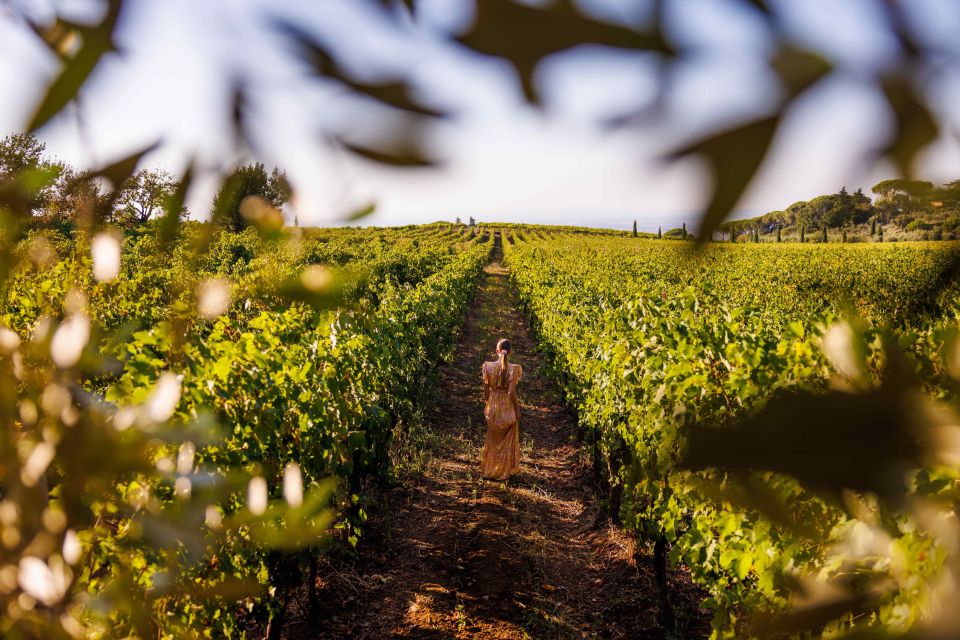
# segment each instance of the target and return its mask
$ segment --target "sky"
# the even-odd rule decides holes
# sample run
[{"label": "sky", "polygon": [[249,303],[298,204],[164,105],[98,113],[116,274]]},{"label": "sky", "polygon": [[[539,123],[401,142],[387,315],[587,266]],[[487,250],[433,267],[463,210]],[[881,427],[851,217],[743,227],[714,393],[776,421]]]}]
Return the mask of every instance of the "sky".
[{"label": "sky", "polygon": [[[779,86],[761,59],[771,48],[757,15],[739,0],[675,0],[667,3],[668,36],[693,50],[676,71],[663,118],[642,126],[612,129],[598,123],[642,107],[655,96],[654,67],[649,55],[616,53],[594,48],[556,56],[542,64],[535,79],[546,106],[541,112],[524,103],[516,77],[503,62],[470,55],[434,34],[466,28],[473,18],[470,1],[420,0],[422,26],[416,38],[402,37],[354,0],[305,3],[292,0],[208,0],[129,0],[117,39],[123,54],[106,58],[75,104],[38,132],[49,153],[79,166],[96,166],[161,140],[163,144],[144,161],[178,174],[193,157],[202,171],[188,203],[194,217],[203,217],[215,191],[219,173],[254,158],[285,169],[298,194],[285,210],[305,225],[335,224],[351,211],[375,201],[377,208],[364,224],[394,225],[473,217],[481,221],[511,221],[629,228],[634,219],[642,231],[693,223],[709,192],[710,175],[695,157],[667,164],[663,154],[717,124],[761,114],[775,102]],[[865,78],[873,66],[894,50],[868,0],[779,0],[791,38],[828,53],[841,71],[805,97],[776,139],[772,155],[738,205],[737,216],[756,215],[847,186],[851,191],[894,175],[891,166],[864,164],[863,152],[882,137],[890,116]],[[342,55],[352,73],[410,76],[424,101],[452,111],[450,117],[431,130],[428,147],[445,161],[440,169],[388,170],[324,145],[328,131],[347,129],[361,137],[398,117],[350,97],[312,75],[270,26],[269,16],[281,16],[325,40]],[[42,18],[58,12],[80,19],[96,16],[102,6],[95,0],[12,0],[0,5],[0,136],[22,129],[59,65],[18,19],[18,11]],[[932,101],[952,128],[920,158],[918,172],[936,183],[960,178],[960,111],[960,75],[955,67],[929,83]],[[960,0],[911,0],[916,30],[960,55]],[[230,129],[230,83],[239,74],[251,81],[250,130],[254,149],[236,150]],[[581,6],[594,15],[617,21],[641,21],[648,6],[643,0],[590,0]]]}]

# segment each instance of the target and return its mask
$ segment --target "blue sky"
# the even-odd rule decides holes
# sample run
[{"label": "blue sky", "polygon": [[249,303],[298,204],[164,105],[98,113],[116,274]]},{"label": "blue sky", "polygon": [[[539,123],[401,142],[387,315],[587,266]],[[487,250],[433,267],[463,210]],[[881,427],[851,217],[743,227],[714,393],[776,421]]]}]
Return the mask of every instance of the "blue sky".
[{"label": "blue sky", "polygon": [[[649,231],[693,220],[708,191],[707,173],[696,158],[665,166],[657,159],[664,151],[715,124],[763,112],[773,104],[779,88],[761,60],[770,47],[755,13],[735,0],[675,0],[668,2],[669,36],[695,50],[680,70],[668,99],[668,116],[644,128],[610,131],[596,126],[597,119],[621,114],[653,97],[653,68],[648,57],[591,49],[556,57],[540,67],[536,81],[547,102],[544,114],[524,104],[515,78],[505,64],[464,54],[428,32],[460,29],[472,19],[469,1],[425,0],[418,4],[428,28],[413,43],[364,13],[361,3],[341,0],[307,3],[283,0],[228,1],[135,0],[124,18],[119,43],[125,52],[99,69],[79,103],[40,132],[51,153],[81,166],[111,160],[159,138],[165,143],[147,161],[179,173],[190,155],[198,157],[205,173],[189,201],[196,217],[202,216],[215,189],[217,172],[250,157],[232,149],[226,95],[235,72],[254,79],[251,123],[258,158],[286,169],[299,194],[289,208],[306,224],[332,224],[340,214],[374,200],[379,205],[369,224],[401,224],[473,216],[481,220],[509,220],[628,227],[634,219]],[[894,50],[868,0],[780,0],[790,36],[830,54],[842,72],[809,95],[776,141],[773,156],[739,206],[743,214],[776,209],[846,185],[867,187],[892,173],[890,166],[862,166],[859,155],[883,133],[889,116],[864,78],[874,63]],[[409,73],[425,100],[450,109],[455,115],[432,133],[429,146],[448,161],[438,170],[401,171],[384,169],[324,147],[323,132],[335,123],[365,133],[388,117],[312,78],[266,24],[267,14],[285,16],[335,45],[356,73]],[[57,64],[5,8],[0,6],[0,135],[21,129]],[[916,28],[929,40],[956,49],[960,23],[958,0],[913,0],[910,5]],[[960,178],[960,148],[956,134],[942,138],[921,160],[920,171],[935,182]],[[929,83],[932,97],[956,132],[960,129],[960,78],[955,67]],[[593,0],[583,5],[594,14],[625,21],[642,19],[647,4],[640,0]],[[46,16],[56,7],[80,17],[98,10],[96,0],[45,1],[14,3]]]}]

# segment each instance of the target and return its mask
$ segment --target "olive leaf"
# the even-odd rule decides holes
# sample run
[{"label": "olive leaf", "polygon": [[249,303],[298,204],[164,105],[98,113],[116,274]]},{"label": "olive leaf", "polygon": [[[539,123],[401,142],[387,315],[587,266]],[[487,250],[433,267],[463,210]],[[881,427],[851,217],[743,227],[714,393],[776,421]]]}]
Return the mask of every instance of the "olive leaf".
[{"label": "olive leaf", "polygon": [[[34,131],[44,125],[74,99],[104,55],[115,50],[113,35],[121,13],[124,0],[110,0],[107,5],[107,13],[100,23],[92,27],[73,25],[75,31],[82,39],[82,44],[74,56],[66,61],[60,73],[49,86],[45,95],[36,110],[28,126],[28,131]],[[49,46],[51,42],[60,45],[64,42],[51,34],[51,39],[45,39]]]},{"label": "olive leaf", "polygon": [[642,33],[626,27],[592,19],[579,12],[570,0],[561,0],[542,6],[532,6],[508,0],[484,0],[477,4],[475,19],[469,31],[457,38],[461,44],[479,53],[507,59],[518,72],[524,93],[530,102],[538,102],[539,98],[534,83],[534,72],[537,65],[547,56],[582,45],[600,45],[620,49],[650,51],[669,56],[674,55],[674,50],[659,29],[659,23],[650,33]]},{"label": "olive leaf", "polygon": [[833,68],[832,62],[815,52],[795,46],[790,43],[783,43],[771,59],[770,64],[787,90],[788,96],[795,98],[826,76]]},{"label": "olive leaf", "polygon": [[775,134],[790,104],[829,73],[833,67],[825,58],[807,50],[784,43],[769,62],[783,83],[787,94],[780,113],[712,134],[669,155],[669,159],[677,159],[695,154],[704,157],[710,166],[713,177],[713,194],[701,217],[697,241],[702,245],[729,215],[765,160]]},{"label": "olive leaf", "polygon": [[858,394],[836,391],[821,393],[790,393],[770,400],[762,410],[731,428],[712,428],[702,426],[691,431],[688,449],[680,466],[693,470],[715,467],[731,470],[768,470],[793,476],[806,486],[827,495],[836,496],[844,489],[870,491],[891,502],[899,502],[906,491],[906,474],[921,465],[923,451],[918,436],[923,426],[911,393],[885,386],[866,393]]},{"label": "olive leaf", "polygon": [[156,141],[134,153],[93,171],[87,176],[92,177],[103,177],[110,181],[113,191],[118,190],[125,181],[132,176],[144,156],[150,153],[158,148],[160,141]]},{"label": "olive leaf", "polygon": [[342,219],[347,222],[354,222],[362,219],[375,212],[377,206],[375,202],[371,202],[350,212]]},{"label": "olive leaf", "polygon": [[298,47],[301,56],[317,74],[336,81],[352,92],[366,96],[381,104],[411,113],[429,117],[441,117],[444,113],[420,102],[412,95],[408,81],[402,80],[387,80],[380,82],[360,80],[347,73],[320,40],[297,26],[283,21],[277,21],[275,25],[277,30],[293,41]]},{"label": "olive leaf", "polygon": [[351,153],[377,163],[403,168],[429,167],[437,164],[437,159],[430,156],[423,148],[422,132],[415,126],[401,128],[395,125],[391,134],[371,140],[359,140],[349,139],[344,136],[333,136],[334,143]]},{"label": "olive leaf", "polygon": [[700,244],[706,241],[733,209],[765,158],[780,122],[780,116],[772,116],[741,125],[717,134],[712,134],[668,155],[666,159],[675,160],[692,155],[702,156],[709,164],[713,178],[713,194],[702,215],[697,239]]},{"label": "olive leaf", "polygon": [[786,612],[758,616],[758,620],[751,626],[751,632],[762,638],[783,638],[785,634],[794,634],[803,632],[819,634],[826,625],[844,616],[859,615],[869,612],[876,603],[876,598],[868,594],[851,593],[839,595],[831,599],[806,607],[799,607]]},{"label": "olive leaf", "polygon": [[164,212],[160,219],[158,227],[158,238],[162,246],[167,246],[175,240],[181,217],[185,207],[186,197],[193,179],[194,170],[194,163],[192,159],[188,164],[181,179],[177,183],[172,195],[164,206]]},{"label": "olive leaf", "polygon": [[913,160],[920,151],[938,137],[939,129],[936,119],[908,79],[901,76],[893,76],[882,81],[882,89],[894,117],[893,131],[888,144],[878,151],[878,155],[886,156],[892,161],[902,175],[913,176]]}]

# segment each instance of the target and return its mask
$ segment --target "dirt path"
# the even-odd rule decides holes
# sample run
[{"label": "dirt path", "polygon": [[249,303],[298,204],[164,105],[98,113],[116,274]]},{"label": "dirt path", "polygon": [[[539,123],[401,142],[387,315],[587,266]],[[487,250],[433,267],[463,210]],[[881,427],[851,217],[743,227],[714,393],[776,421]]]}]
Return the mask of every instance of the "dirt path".
[{"label": "dirt path", "polygon": [[[651,564],[642,553],[635,559],[633,541],[611,525],[595,499],[588,466],[582,463],[574,437],[576,421],[544,374],[545,364],[518,309],[507,273],[498,262],[489,265],[463,329],[453,361],[440,369],[437,395],[427,414],[434,450],[424,470],[384,496],[355,559],[347,563],[335,561],[320,569],[320,599],[325,609],[321,628],[312,628],[293,611],[286,635],[292,638],[631,638],[704,637],[704,615],[695,611],[696,597],[685,578],[673,578],[683,630],[669,637],[659,626]],[[484,433],[480,379],[481,362],[492,358],[496,340],[503,335],[512,338],[515,361],[523,365],[524,377],[520,384],[522,471],[505,484],[480,478],[477,463]]]}]

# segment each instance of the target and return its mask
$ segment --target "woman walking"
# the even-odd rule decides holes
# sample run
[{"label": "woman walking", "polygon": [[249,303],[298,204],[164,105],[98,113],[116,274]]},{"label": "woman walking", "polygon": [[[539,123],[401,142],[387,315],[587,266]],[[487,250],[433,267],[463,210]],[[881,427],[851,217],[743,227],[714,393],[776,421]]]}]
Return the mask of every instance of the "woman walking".
[{"label": "woman walking", "polygon": [[511,351],[511,342],[507,339],[502,339],[497,343],[496,352],[499,360],[484,363],[482,367],[487,432],[481,458],[481,473],[486,478],[504,480],[519,469],[520,457],[519,428],[519,403],[516,393],[516,386],[521,376],[522,370],[521,365],[509,363],[508,357]]}]

